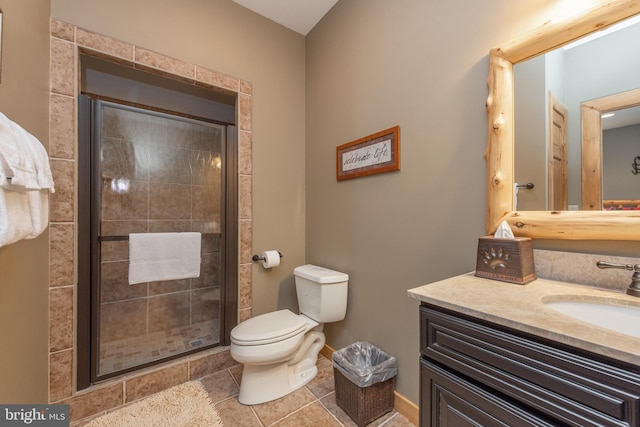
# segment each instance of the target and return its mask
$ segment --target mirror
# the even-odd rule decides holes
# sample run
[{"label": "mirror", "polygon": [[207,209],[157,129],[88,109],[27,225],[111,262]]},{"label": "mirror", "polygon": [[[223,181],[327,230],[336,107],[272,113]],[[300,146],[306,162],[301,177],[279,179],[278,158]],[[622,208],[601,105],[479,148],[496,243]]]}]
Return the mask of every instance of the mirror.
[{"label": "mirror", "polygon": [[514,64],[542,54],[588,34],[605,28],[622,20],[640,13],[640,2],[627,0],[611,0],[571,16],[549,22],[525,36],[490,51],[488,84],[489,94],[487,101],[488,125],[488,145],[484,155],[487,161],[487,207],[486,228],[488,234],[493,234],[503,220],[507,221],[517,236],[547,239],[594,240],[636,240],[640,232],[640,214],[633,211],[514,211],[514,92],[513,69]]},{"label": "mirror", "polygon": [[[517,192],[517,210],[574,210],[583,209],[598,210],[602,208],[602,200],[597,198],[597,203],[582,203],[582,195],[598,191],[607,199],[637,199],[638,180],[634,179],[627,164],[628,153],[632,148],[629,144],[615,143],[606,144],[607,150],[602,150],[602,184],[605,188],[600,191],[600,184],[583,181],[581,154],[581,104],[616,94],[624,98],[623,93],[640,87],[640,75],[637,71],[640,67],[640,16],[635,16],[603,30],[531,59],[514,64],[515,127],[514,178],[517,183],[535,182],[534,190]],[[618,106],[616,116],[604,119],[602,130],[610,129],[623,115]],[[612,159],[618,160],[618,168],[606,168],[605,164],[612,166]],[[625,134],[621,132],[604,132],[612,136]],[[626,120],[616,126],[629,126],[630,122]],[[599,156],[592,165],[598,166]],[[593,173],[585,168],[584,173]]]},{"label": "mirror", "polygon": [[[610,164],[614,155],[624,154],[625,141],[621,139],[620,144],[616,144],[612,139],[616,134],[623,138],[638,128],[627,127],[626,123],[637,126],[638,121],[635,113],[640,102],[640,88],[627,91],[582,103],[581,107],[582,127],[582,203],[583,209],[591,210],[614,209],[633,206],[638,197],[633,193],[637,192],[637,184],[627,188],[621,184],[629,181],[622,179],[614,180],[622,169]],[[608,153],[605,149],[605,141],[612,145],[620,145],[620,149]],[[621,121],[619,131],[609,120]],[[605,118],[605,113],[614,113],[618,116]],[[605,171],[608,171],[607,178],[605,180]],[[625,119],[624,112],[630,117]],[[612,185],[608,180],[612,182],[619,185]]]}]

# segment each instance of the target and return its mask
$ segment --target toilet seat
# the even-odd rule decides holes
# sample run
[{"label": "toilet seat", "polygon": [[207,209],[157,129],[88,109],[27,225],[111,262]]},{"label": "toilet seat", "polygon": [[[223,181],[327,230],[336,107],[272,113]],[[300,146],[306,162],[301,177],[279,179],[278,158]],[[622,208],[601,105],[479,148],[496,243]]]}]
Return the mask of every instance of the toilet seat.
[{"label": "toilet seat", "polygon": [[236,345],[245,346],[263,345],[282,341],[300,334],[305,333],[309,326],[303,317],[295,314],[289,310],[285,309],[257,316],[247,320],[234,327],[231,332],[231,342]]}]

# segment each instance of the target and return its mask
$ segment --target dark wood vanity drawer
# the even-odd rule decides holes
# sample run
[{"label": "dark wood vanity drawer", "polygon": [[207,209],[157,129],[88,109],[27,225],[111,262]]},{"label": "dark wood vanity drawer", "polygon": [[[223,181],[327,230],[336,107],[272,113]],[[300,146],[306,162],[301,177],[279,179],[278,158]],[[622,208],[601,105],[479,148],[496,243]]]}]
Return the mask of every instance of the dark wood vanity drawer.
[{"label": "dark wood vanity drawer", "polygon": [[527,409],[495,396],[473,383],[440,366],[430,362],[426,359],[421,360],[420,426],[438,427],[459,426],[533,427],[559,427],[550,421],[530,413]]},{"label": "dark wood vanity drawer", "polygon": [[421,308],[421,352],[422,356],[449,368],[541,413],[552,417],[563,424],[578,426],[640,426],[640,375],[637,370],[632,371],[613,363],[605,363],[602,358],[591,358],[584,352],[558,348],[506,328],[496,326],[425,304]]}]

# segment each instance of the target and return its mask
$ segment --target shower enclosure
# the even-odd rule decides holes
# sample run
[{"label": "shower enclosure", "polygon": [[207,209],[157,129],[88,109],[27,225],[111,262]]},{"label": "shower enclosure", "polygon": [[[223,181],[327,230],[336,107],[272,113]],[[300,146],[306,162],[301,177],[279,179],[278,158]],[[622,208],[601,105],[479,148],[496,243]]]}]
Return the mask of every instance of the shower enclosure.
[{"label": "shower enclosure", "polygon": [[[234,189],[235,127],[231,124],[152,107],[95,96],[82,96],[79,102],[81,133],[79,175],[90,180],[79,191],[79,227],[80,243],[78,304],[78,389],[100,380],[218,345],[225,344],[235,316],[228,312],[233,306],[235,282],[237,238],[231,226],[236,220],[233,205]],[[200,277],[129,284],[129,234],[134,233],[175,233],[197,232],[201,234]]]}]

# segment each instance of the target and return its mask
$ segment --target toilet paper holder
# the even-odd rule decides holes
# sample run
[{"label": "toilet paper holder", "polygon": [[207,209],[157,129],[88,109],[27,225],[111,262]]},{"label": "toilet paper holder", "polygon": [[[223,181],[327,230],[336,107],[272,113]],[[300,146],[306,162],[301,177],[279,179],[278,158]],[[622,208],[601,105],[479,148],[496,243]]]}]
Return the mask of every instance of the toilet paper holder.
[{"label": "toilet paper holder", "polygon": [[[252,258],[253,261],[256,262],[261,261],[265,261],[265,258],[259,255],[253,255]],[[281,259],[283,256],[283,255],[279,250],[278,253]]]}]

